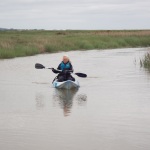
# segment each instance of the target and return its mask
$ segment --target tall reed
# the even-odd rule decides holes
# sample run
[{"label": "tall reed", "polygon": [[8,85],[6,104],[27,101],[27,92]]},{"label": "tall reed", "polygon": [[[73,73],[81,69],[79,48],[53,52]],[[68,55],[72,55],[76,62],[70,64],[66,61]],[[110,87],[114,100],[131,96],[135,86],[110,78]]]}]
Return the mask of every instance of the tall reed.
[{"label": "tall reed", "polygon": [[140,60],[140,63],[141,67],[147,68],[150,69],[150,52],[147,52],[144,57],[144,58]]}]

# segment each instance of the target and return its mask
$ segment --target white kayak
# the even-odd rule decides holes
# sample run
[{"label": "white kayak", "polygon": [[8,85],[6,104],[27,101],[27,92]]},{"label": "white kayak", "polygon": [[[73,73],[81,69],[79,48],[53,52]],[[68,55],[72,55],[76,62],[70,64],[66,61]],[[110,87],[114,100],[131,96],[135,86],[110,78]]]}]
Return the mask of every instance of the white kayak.
[{"label": "white kayak", "polygon": [[53,87],[57,88],[68,89],[79,88],[79,83],[80,82],[76,81],[66,80],[68,81],[58,82],[56,79],[53,83]]}]

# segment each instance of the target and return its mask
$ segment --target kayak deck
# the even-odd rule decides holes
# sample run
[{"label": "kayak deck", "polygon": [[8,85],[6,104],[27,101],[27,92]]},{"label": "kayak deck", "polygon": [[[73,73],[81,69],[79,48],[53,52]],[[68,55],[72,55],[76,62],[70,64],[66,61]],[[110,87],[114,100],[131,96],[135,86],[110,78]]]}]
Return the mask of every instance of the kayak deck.
[{"label": "kayak deck", "polygon": [[58,82],[56,79],[53,83],[53,87],[58,88],[66,89],[79,88],[79,82],[77,81],[73,81],[69,80],[61,82]]}]

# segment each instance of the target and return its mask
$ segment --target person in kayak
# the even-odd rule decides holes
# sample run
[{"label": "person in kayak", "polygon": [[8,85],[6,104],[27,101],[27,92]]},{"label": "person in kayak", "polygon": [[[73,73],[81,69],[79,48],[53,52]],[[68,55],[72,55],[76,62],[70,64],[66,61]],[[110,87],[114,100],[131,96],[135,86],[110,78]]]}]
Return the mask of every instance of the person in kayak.
[{"label": "person in kayak", "polygon": [[[58,82],[64,82],[62,81],[70,80],[75,81],[75,78],[71,76],[71,72],[73,72],[73,67],[70,61],[68,56],[66,55],[64,55],[62,61],[58,66],[57,70],[53,68],[52,71],[55,73],[59,73],[57,77],[56,77],[58,80]],[[59,71],[60,70],[62,71]]]}]

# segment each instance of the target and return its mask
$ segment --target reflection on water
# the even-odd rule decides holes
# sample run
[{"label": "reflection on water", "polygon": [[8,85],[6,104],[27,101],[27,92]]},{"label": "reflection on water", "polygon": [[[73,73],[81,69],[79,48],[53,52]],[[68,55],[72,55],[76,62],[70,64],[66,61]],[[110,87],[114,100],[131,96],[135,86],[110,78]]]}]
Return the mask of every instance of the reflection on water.
[{"label": "reflection on water", "polygon": [[36,107],[37,109],[41,109],[44,108],[45,104],[44,103],[44,96],[40,93],[36,93],[36,98],[35,96],[36,103]]},{"label": "reflection on water", "polygon": [[56,103],[60,105],[60,106],[64,111],[64,116],[68,116],[70,112],[71,108],[73,104],[73,98],[77,92],[79,90],[77,89],[73,89],[69,90],[63,89],[55,89],[55,94],[53,95],[53,99]]},{"label": "reflection on water", "polygon": [[68,116],[71,112],[71,109],[73,105],[73,100],[75,99],[78,103],[80,105],[84,105],[87,100],[87,96],[83,94],[80,94],[75,97],[75,96],[78,91],[78,89],[73,89],[69,90],[63,89],[55,89],[54,96],[53,94],[54,105],[58,105],[57,104],[62,108],[64,112],[64,116]]},{"label": "reflection on water", "polygon": [[76,100],[78,104],[78,105],[82,106],[86,104],[87,100],[87,95],[85,94],[79,94],[78,96],[77,94]]}]

